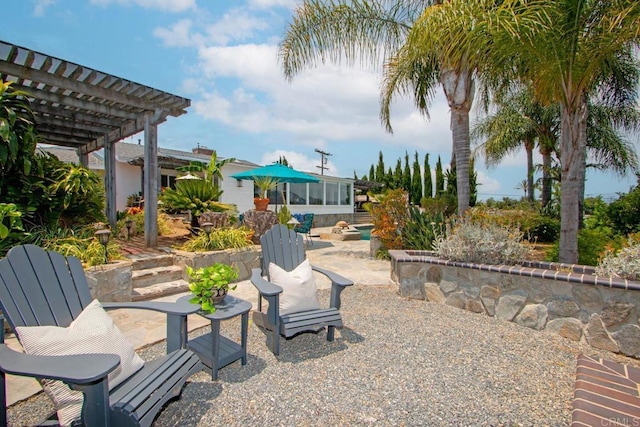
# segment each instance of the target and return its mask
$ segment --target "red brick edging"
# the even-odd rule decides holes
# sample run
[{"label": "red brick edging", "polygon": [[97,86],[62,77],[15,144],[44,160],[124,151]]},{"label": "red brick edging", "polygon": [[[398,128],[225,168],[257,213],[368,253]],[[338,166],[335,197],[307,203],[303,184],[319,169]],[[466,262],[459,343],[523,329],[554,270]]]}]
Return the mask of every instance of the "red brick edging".
[{"label": "red brick edging", "polygon": [[572,416],[572,427],[593,426],[607,427],[620,426],[640,426],[640,369],[614,362],[581,354],[578,358]]}]

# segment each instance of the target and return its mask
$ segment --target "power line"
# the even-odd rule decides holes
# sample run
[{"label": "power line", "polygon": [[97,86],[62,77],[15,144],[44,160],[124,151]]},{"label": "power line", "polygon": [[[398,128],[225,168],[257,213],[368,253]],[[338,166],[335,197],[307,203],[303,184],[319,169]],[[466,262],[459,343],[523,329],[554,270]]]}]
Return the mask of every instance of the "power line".
[{"label": "power line", "polygon": [[324,170],[328,170],[329,168],[325,166],[327,163],[327,157],[332,155],[331,153],[325,152],[319,149],[315,149],[315,152],[321,154],[321,166],[315,166],[321,170],[321,175],[324,175]]}]

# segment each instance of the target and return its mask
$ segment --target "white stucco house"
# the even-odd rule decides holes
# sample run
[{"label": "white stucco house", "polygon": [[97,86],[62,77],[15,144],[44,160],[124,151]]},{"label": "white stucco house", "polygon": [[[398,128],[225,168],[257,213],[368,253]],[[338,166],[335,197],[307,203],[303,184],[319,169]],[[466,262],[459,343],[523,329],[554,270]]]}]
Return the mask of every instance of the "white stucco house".
[{"label": "white stucco house", "polygon": [[[301,184],[280,184],[278,188],[278,196],[274,190],[268,195],[272,201],[270,209],[275,210],[278,206],[282,206],[282,192],[287,201],[287,205],[291,213],[315,213],[314,226],[330,226],[341,220],[353,223],[354,205],[354,180],[350,178],[331,177],[303,171],[319,179],[319,183]],[[123,211],[127,206],[127,201],[131,195],[142,195],[143,179],[144,146],[140,144],[120,142],[115,144],[116,158],[116,211]],[[262,166],[251,162],[238,159],[222,167],[223,178],[221,185],[223,193],[219,201],[237,206],[238,214],[254,208],[253,198],[256,191],[252,181],[239,181],[229,176]],[[161,187],[174,186],[176,178],[184,174],[174,168],[186,165],[193,161],[209,162],[213,149],[197,146],[191,152],[162,148],[158,148],[158,161]],[[76,163],[80,162],[74,149],[55,146],[41,146],[41,150],[54,154],[61,160]],[[89,155],[89,167],[103,174],[104,170],[104,161],[101,150]]]}]

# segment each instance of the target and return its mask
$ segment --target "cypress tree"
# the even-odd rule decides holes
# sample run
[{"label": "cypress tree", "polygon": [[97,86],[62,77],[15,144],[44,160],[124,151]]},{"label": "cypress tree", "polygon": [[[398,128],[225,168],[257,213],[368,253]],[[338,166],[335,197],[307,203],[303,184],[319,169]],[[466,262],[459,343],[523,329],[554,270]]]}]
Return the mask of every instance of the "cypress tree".
[{"label": "cypress tree", "polygon": [[401,188],[403,175],[401,159],[399,158],[398,157],[397,161],[393,178],[393,185],[392,189],[394,189]]},{"label": "cypress tree", "polygon": [[379,159],[375,172],[375,181],[376,181],[380,183],[384,183],[385,181],[385,170],[382,151],[380,151],[379,154]]},{"label": "cypress tree", "polygon": [[423,184],[424,190],[424,198],[433,198],[433,188],[431,172],[429,162],[429,154],[427,153],[424,160],[424,186]]},{"label": "cypress tree", "polygon": [[411,171],[409,163],[409,157],[407,152],[405,152],[405,163],[404,170],[402,178],[402,184],[401,188],[402,188],[408,193],[412,192],[411,191],[411,182],[412,184],[411,176]]},{"label": "cypress tree", "polygon": [[375,170],[373,164],[372,164],[370,168],[369,175],[368,181],[375,181]]},{"label": "cypress tree", "polygon": [[435,179],[436,179],[435,194],[436,197],[441,196],[444,191],[444,175],[442,169],[442,165],[440,156],[438,156],[438,159],[436,164]]},{"label": "cypress tree", "polygon": [[470,207],[475,206],[477,201],[477,173],[474,167],[475,160],[472,156],[470,159],[470,176],[469,180],[470,188]]},{"label": "cypress tree", "polygon": [[457,171],[455,157],[454,153],[451,160],[450,168],[445,175],[447,183],[446,184],[446,192],[453,196],[457,196]]},{"label": "cypress tree", "polygon": [[415,151],[414,157],[411,192],[411,203],[415,205],[419,205],[422,197],[422,177],[418,155],[417,151]]}]

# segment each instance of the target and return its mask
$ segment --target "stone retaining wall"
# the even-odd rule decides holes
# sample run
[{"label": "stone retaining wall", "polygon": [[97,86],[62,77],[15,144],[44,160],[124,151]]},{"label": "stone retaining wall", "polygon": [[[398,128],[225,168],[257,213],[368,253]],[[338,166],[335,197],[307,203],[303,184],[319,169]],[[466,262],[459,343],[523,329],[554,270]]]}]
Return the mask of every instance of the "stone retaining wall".
[{"label": "stone retaining wall", "polygon": [[640,327],[638,323],[640,312],[640,284],[620,279],[596,277],[592,267],[551,263],[528,262],[521,266],[485,265],[442,260],[429,251],[413,251],[391,250],[391,278],[401,296],[445,304],[510,321],[538,330],[552,331],[572,340],[586,342],[594,347],[624,354],[636,358],[640,357]]}]

